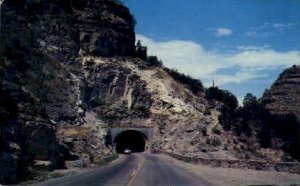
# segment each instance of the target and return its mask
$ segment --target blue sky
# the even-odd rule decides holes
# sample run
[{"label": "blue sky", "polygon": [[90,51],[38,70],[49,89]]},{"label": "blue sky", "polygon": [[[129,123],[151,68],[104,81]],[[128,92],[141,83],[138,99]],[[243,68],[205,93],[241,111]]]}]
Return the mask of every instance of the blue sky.
[{"label": "blue sky", "polygon": [[122,0],[130,9],[137,22],[136,29],[137,39],[141,39],[142,43],[148,46],[148,53],[151,55],[156,55],[161,59],[167,67],[175,68],[182,72],[193,76],[202,80],[206,86],[210,86],[213,78],[216,83],[219,87],[232,91],[240,100],[248,91],[260,97],[264,90],[270,86],[275,81],[282,70],[295,64],[300,64],[300,0],[179,0]]}]

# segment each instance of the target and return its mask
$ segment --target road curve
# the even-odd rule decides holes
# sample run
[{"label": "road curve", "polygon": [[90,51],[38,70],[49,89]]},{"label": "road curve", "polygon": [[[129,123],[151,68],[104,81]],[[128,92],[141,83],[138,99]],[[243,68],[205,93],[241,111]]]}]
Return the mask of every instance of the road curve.
[{"label": "road curve", "polygon": [[159,155],[143,154],[144,161],[143,165],[138,174],[132,183],[132,186],[208,186],[213,185],[205,180],[197,176],[191,172],[177,166],[173,163],[167,160],[161,158]]},{"label": "road curve", "polygon": [[160,155],[156,155],[145,153],[139,153],[141,154],[122,155],[115,161],[111,163],[106,165],[86,172],[55,179],[53,179],[40,183],[33,185],[40,186],[86,186],[84,185],[93,186],[208,186],[212,184],[202,179],[190,172],[184,169],[179,167],[167,160],[161,158]]}]

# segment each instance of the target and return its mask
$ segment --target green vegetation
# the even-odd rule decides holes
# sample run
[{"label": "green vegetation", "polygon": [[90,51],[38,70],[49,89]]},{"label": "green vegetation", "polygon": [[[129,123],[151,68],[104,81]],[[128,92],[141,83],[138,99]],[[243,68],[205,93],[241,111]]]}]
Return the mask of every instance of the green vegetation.
[{"label": "green vegetation", "polygon": [[200,130],[203,136],[207,136],[207,129],[204,125],[204,127],[200,128]]},{"label": "green vegetation", "polygon": [[164,68],[165,71],[178,82],[182,83],[183,84],[190,90],[194,93],[200,93],[204,92],[204,87],[202,83],[199,79],[195,79],[188,75],[186,75],[177,71],[176,69],[172,69]]},{"label": "green vegetation", "polygon": [[25,171],[24,174],[23,181],[32,180],[42,181],[47,179],[48,177],[48,173],[50,172],[46,171],[33,169],[32,167],[28,167]]},{"label": "green vegetation", "polygon": [[138,40],[136,45],[135,54],[136,57],[146,60],[148,55],[147,54],[147,47],[142,45],[140,40]]},{"label": "green vegetation", "polygon": [[93,163],[100,166],[100,165],[104,165],[109,163],[113,161],[119,157],[120,156],[116,153],[109,155],[104,158],[98,159],[99,160],[94,160],[94,161]]},{"label": "green vegetation", "polygon": [[216,126],[212,128],[212,132],[219,135],[221,134],[221,130]]},{"label": "green vegetation", "polygon": [[221,106],[220,110],[222,114],[219,116],[219,120],[225,130],[229,130],[232,124],[232,122],[231,121],[234,116],[236,110],[238,106],[238,102],[236,97],[230,92],[226,90],[219,89],[218,87],[210,87],[205,91],[205,95],[208,100],[216,100],[223,103],[222,108]]},{"label": "green vegetation", "polygon": [[163,67],[163,64],[161,60],[158,60],[157,56],[148,56],[146,61],[146,65],[149,67],[159,67],[159,68]]},{"label": "green vegetation", "polygon": [[251,93],[247,93],[243,101],[244,106],[237,109],[235,115],[234,119],[235,127],[234,125],[235,130],[238,135],[244,134],[247,136],[251,136],[252,134],[256,134],[260,132],[259,130],[261,130],[260,127],[261,127],[263,122],[261,119],[263,117],[262,112],[262,110],[255,96],[254,97]]},{"label": "green vegetation", "polygon": [[219,87],[209,87],[205,92],[206,98],[209,100],[217,100],[224,103],[230,110],[234,110],[238,107],[238,103],[237,99],[232,93],[227,90],[223,90],[218,88]]},{"label": "green vegetation", "polygon": [[[206,98],[209,100],[216,100],[224,104],[220,108],[221,114],[218,119],[222,125],[224,130],[230,130],[240,137],[241,142],[246,143],[248,142],[244,138],[250,138],[254,139],[264,148],[271,148],[284,150],[286,152],[291,154],[295,159],[300,159],[300,144],[299,125],[300,121],[298,121],[296,116],[292,114],[288,114],[284,116],[275,116],[265,110],[255,96],[250,93],[247,93],[243,101],[243,106],[239,107],[236,97],[228,91],[219,89],[218,87],[210,87],[205,92]],[[219,129],[213,129],[214,134],[220,134]],[[251,144],[249,148],[255,148]]]},{"label": "green vegetation", "polygon": [[219,137],[215,136],[211,137],[213,138],[207,138],[206,140],[206,144],[216,147],[220,146],[222,143],[221,139]]}]

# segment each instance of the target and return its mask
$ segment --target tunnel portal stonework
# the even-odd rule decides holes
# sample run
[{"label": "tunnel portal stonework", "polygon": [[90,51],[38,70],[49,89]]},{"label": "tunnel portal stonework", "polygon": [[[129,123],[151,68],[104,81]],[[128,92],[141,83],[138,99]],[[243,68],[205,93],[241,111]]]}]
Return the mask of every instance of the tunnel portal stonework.
[{"label": "tunnel portal stonework", "polygon": [[112,141],[114,141],[117,135],[118,135],[123,132],[131,130],[140,132],[144,134],[147,138],[149,141],[153,135],[153,130],[152,128],[148,128],[144,127],[145,128],[138,128],[130,127],[128,128],[111,128],[109,129],[110,131]]},{"label": "tunnel portal stonework", "polygon": [[145,127],[117,127],[115,128],[110,128],[109,130],[111,138],[111,140],[114,146],[116,145],[116,138],[121,134],[128,131],[135,131],[141,133],[145,138],[145,151],[151,150],[150,149],[151,143],[154,131],[154,129],[153,128]]}]

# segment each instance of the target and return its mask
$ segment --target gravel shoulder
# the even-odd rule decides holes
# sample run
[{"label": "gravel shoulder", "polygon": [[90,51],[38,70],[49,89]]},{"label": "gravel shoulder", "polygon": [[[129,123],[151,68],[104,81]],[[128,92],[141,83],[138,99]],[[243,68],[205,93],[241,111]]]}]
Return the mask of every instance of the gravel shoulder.
[{"label": "gravel shoulder", "polygon": [[300,175],[281,172],[271,171],[248,170],[231,168],[226,168],[212,167],[198,164],[196,165],[180,161],[167,155],[161,154],[161,158],[165,160],[173,163],[180,167],[189,171],[206,180],[208,180],[215,185],[226,186],[236,186],[259,185],[296,185],[296,184],[300,186]]}]

